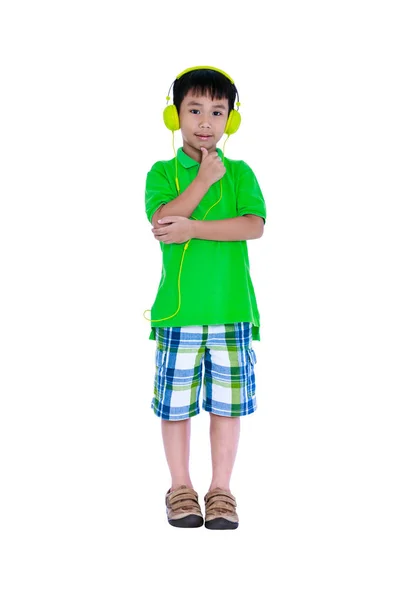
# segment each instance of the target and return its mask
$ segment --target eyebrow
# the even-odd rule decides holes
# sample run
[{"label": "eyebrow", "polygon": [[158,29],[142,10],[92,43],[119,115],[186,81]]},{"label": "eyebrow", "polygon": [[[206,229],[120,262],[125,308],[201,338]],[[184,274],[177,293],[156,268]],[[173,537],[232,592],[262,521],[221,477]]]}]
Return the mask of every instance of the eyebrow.
[{"label": "eyebrow", "polygon": [[[188,102],[187,106],[203,106],[203,104],[192,100],[193,101]],[[226,105],[220,104],[213,104],[212,107],[214,108],[227,109]]]}]

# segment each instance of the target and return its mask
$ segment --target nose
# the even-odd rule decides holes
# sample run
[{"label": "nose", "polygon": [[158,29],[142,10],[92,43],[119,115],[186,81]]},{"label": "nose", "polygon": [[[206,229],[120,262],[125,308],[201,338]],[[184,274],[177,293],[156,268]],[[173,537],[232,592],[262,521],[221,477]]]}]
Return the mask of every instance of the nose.
[{"label": "nose", "polygon": [[206,115],[204,115],[200,123],[200,127],[203,128],[209,128],[211,127],[207,118]]}]

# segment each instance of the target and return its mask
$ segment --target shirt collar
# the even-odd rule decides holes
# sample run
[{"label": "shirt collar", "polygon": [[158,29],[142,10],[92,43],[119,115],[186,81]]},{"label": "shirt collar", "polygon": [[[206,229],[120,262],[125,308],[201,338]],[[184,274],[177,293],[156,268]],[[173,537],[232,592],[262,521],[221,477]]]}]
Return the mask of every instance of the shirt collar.
[{"label": "shirt collar", "polygon": [[[199,166],[200,163],[199,163],[193,159],[184,152],[182,147],[179,147],[177,153],[177,158],[180,163],[183,167],[188,168],[195,166]],[[221,148],[216,148],[217,152],[221,159],[223,158],[223,154]]]}]

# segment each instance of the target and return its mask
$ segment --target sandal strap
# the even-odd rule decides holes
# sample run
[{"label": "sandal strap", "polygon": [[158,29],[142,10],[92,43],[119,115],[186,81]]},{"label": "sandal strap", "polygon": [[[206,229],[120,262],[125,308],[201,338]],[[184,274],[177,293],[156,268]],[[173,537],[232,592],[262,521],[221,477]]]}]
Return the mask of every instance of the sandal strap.
[{"label": "sandal strap", "polygon": [[207,493],[204,499],[207,504],[212,501],[216,499],[227,502],[234,505],[236,508],[236,500],[234,496],[228,492],[227,491],[217,488]]},{"label": "sandal strap", "polygon": [[182,511],[193,510],[194,508],[199,509],[198,501],[198,497],[197,493],[193,490],[189,488],[182,487],[169,494],[168,498],[166,498],[166,504],[174,511]]},{"label": "sandal strap", "polygon": [[205,500],[207,513],[209,515],[213,513],[234,513],[237,505],[235,497],[230,493],[220,489],[215,489],[210,492],[205,496]]}]

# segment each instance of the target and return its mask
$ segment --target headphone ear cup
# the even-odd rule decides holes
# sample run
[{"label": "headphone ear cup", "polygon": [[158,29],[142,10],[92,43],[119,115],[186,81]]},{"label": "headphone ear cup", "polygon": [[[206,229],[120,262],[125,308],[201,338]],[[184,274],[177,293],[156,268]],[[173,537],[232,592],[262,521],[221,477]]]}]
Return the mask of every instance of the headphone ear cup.
[{"label": "headphone ear cup", "polygon": [[179,117],[178,112],[176,106],[174,104],[166,106],[164,110],[163,115],[163,119],[165,124],[168,129],[172,131],[176,131],[180,129]]},{"label": "headphone ear cup", "polygon": [[230,113],[226,124],[225,131],[226,134],[231,135],[235,133],[239,128],[241,121],[241,117],[240,113],[236,110],[232,109]]}]

